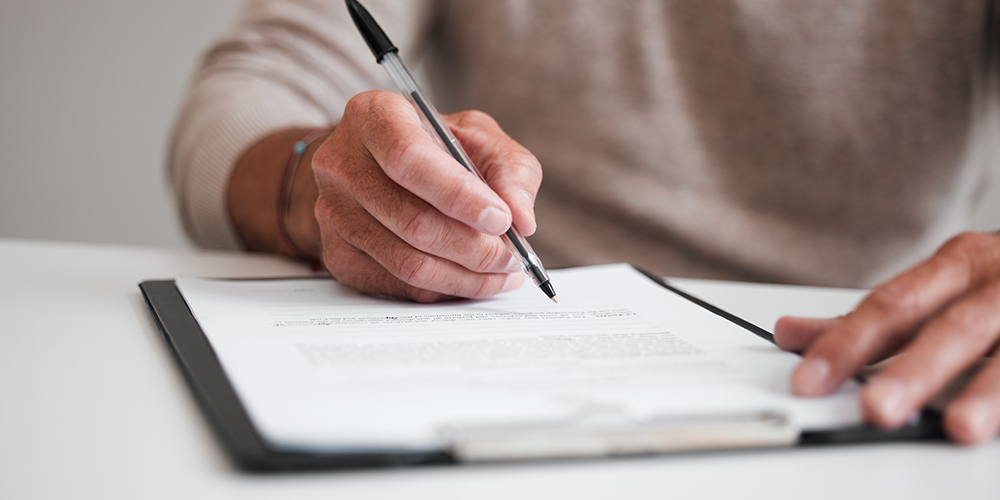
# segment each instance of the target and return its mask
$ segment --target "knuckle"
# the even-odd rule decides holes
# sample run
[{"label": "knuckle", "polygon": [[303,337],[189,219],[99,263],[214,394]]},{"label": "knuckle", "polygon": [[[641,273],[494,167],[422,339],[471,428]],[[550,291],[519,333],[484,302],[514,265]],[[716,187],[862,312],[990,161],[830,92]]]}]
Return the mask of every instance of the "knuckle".
[{"label": "knuckle", "polygon": [[320,193],[314,206],[314,215],[320,227],[321,231],[332,222],[333,215],[335,212],[332,201],[330,196]]},{"label": "knuckle", "polygon": [[322,144],[312,158],[311,167],[317,186],[321,191],[332,189],[343,191],[367,178],[372,167],[371,159],[347,129],[347,127],[338,126],[329,139]]},{"label": "knuckle", "polygon": [[996,328],[1000,322],[997,313],[997,306],[1000,305],[1000,300],[979,296],[968,300],[960,301],[943,311],[937,320],[949,337],[960,339],[960,345],[979,350],[987,350],[996,344],[1000,333]]},{"label": "knuckle", "polygon": [[938,255],[944,258],[956,261],[967,262],[974,261],[978,257],[988,252],[995,243],[995,236],[973,231],[966,231],[955,236],[949,239],[941,248]]},{"label": "knuckle", "polygon": [[497,127],[499,126],[495,119],[487,113],[474,109],[458,111],[450,116],[453,127],[465,130],[470,129],[475,129],[487,127]]},{"label": "knuckle", "polygon": [[492,245],[492,248],[487,251],[480,253],[481,257],[471,270],[480,273],[484,273],[503,266],[509,258],[509,253],[506,247],[502,245]]},{"label": "knuckle", "polygon": [[481,204],[482,192],[485,186],[478,180],[469,176],[463,179],[454,186],[447,202],[452,209],[465,206],[473,207]]},{"label": "knuckle", "polygon": [[412,214],[400,227],[400,236],[414,247],[432,252],[438,249],[443,241],[447,241],[450,232],[445,228],[440,228],[436,223],[436,214],[433,208],[426,206],[415,210]]},{"label": "knuckle", "polygon": [[392,129],[394,120],[398,118],[397,112],[398,100],[402,98],[397,94],[380,90],[359,93],[352,97],[345,106],[344,114],[341,124],[354,129],[359,137],[369,140],[385,137]]},{"label": "knuckle", "polygon": [[366,91],[357,94],[350,98],[345,105],[342,117],[342,124],[346,121],[348,126],[363,127],[372,121],[373,113],[376,117],[380,110],[379,102],[381,101],[379,91]]},{"label": "knuckle", "polygon": [[366,269],[365,261],[372,262],[372,257],[336,236],[324,240],[323,253],[324,265],[332,277],[344,284],[362,292],[380,294],[409,299],[417,302],[426,303],[442,300],[445,296],[441,293],[409,285],[393,274],[391,270],[383,268]]},{"label": "knuckle", "polygon": [[997,234],[992,234],[973,231],[967,231],[952,238],[946,245],[952,245],[955,259],[960,259],[964,267],[970,275],[970,278],[978,281],[984,279],[995,279],[1000,273],[1000,240]]},{"label": "knuckle", "polygon": [[951,307],[942,313],[941,319],[948,328],[950,336],[966,338],[972,340],[987,337],[986,332],[981,328],[977,327],[983,323],[984,318],[971,308],[959,306]]},{"label": "knuckle", "polygon": [[540,183],[542,175],[542,171],[541,164],[535,156],[526,150],[514,150],[507,153],[502,160],[507,169],[514,170],[517,175],[524,176],[531,182]]},{"label": "knuckle", "polygon": [[476,218],[472,214],[477,214],[485,205],[483,190],[485,185],[471,175],[466,178],[460,178],[455,182],[450,182],[442,186],[443,190],[439,199],[435,204],[446,214],[453,216],[466,213],[474,220]]},{"label": "knuckle", "polygon": [[898,281],[892,281],[881,286],[872,292],[870,297],[870,301],[881,309],[893,309],[901,307],[906,307],[913,299],[913,295],[911,289]]},{"label": "knuckle", "polygon": [[499,288],[495,282],[490,276],[484,276],[480,281],[479,285],[475,292],[469,298],[485,298],[496,294],[499,290]]},{"label": "knuckle", "polygon": [[345,105],[344,115],[353,117],[362,116],[374,112],[378,112],[385,107],[386,103],[392,101],[392,97],[398,94],[382,90],[370,90],[358,93],[351,97]]},{"label": "knuckle", "polygon": [[351,204],[348,200],[337,194],[333,193],[321,192],[318,197],[313,209],[314,215],[317,221],[321,233],[333,229],[339,232],[339,227],[345,225],[353,223],[357,224],[357,218],[353,216],[353,212]]},{"label": "knuckle", "polygon": [[989,235],[980,232],[972,231],[965,231],[953,237],[949,240],[948,245],[952,245],[962,249],[977,249],[985,245],[991,238]]},{"label": "knuckle", "polygon": [[313,172],[318,188],[323,189],[332,186],[342,186],[351,180],[352,176],[349,172],[354,165],[353,158],[343,151],[323,151],[321,157],[314,157],[313,162]]},{"label": "knuckle", "polygon": [[540,170],[540,164],[535,156],[531,153],[529,151],[518,148],[517,149],[513,149],[505,153],[502,158],[503,163],[507,164],[510,168],[514,168],[528,172]]},{"label": "knuckle", "polygon": [[381,167],[389,177],[401,184],[406,184],[410,174],[420,170],[416,167],[423,161],[424,155],[421,145],[412,141],[406,141],[398,138],[394,138],[385,145],[385,162]]},{"label": "knuckle", "polygon": [[814,350],[828,360],[838,360],[844,366],[856,366],[860,368],[870,356],[872,342],[876,339],[868,332],[860,328],[846,331],[837,332],[833,335],[821,335],[808,350]]},{"label": "knuckle", "polygon": [[436,272],[436,263],[434,259],[422,253],[410,251],[405,251],[392,262],[393,269],[390,272],[406,283],[413,286],[426,289],[426,285],[432,282]]},{"label": "knuckle", "polygon": [[352,120],[356,117],[364,115],[365,112],[369,105],[370,99],[370,95],[366,92],[362,92],[350,98],[345,105],[343,114],[344,120]]},{"label": "knuckle", "polygon": [[873,291],[866,302],[883,315],[888,317],[901,316],[909,318],[918,313],[920,306],[920,300],[918,294],[906,284],[898,280],[886,283]]},{"label": "knuckle", "polygon": [[352,212],[337,213],[333,218],[334,222],[332,226],[341,238],[354,247],[366,251],[370,251],[376,241],[376,232],[367,218],[359,214]]},{"label": "knuckle", "polygon": [[981,255],[977,248],[981,245],[976,236],[968,233],[964,233],[951,239],[942,246],[939,252],[932,257],[928,264],[933,267],[935,274],[958,286],[967,287],[977,278],[977,269]]}]

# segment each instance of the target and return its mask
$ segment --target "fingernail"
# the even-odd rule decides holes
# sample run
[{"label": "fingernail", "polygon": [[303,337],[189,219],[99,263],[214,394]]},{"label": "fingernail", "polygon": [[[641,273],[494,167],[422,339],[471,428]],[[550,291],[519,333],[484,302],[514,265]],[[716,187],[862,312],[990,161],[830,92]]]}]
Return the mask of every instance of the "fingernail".
[{"label": "fingernail", "polygon": [[797,395],[812,396],[822,394],[827,379],[830,373],[830,365],[826,360],[819,358],[806,358],[795,370],[792,377],[792,384],[793,390]]},{"label": "fingernail", "polygon": [[526,191],[522,190],[519,195],[524,199],[525,206],[528,208],[534,208],[534,199],[531,194]]},{"label": "fingernail", "polygon": [[971,435],[977,438],[980,438],[990,433],[991,429],[988,428],[992,417],[991,407],[985,401],[977,400],[966,404],[963,410],[966,427]]},{"label": "fingernail", "polygon": [[502,234],[509,228],[511,223],[508,215],[498,208],[490,206],[486,208],[481,212],[477,222],[481,230],[488,234],[498,235]]},{"label": "fingernail", "polygon": [[522,199],[522,204],[525,210],[530,216],[530,227],[521,228],[523,233],[527,235],[533,234],[537,228],[537,224],[534,213],[534,198],[526,191],[521,191],[520,196]]},{"label": "fingernail", "polygon": [[908,415],[906,408],[906,391],[904,386],[897,380],[889,378],[876,378],[870,381],[865,400],[870,403],[882,421],[890,425],[898,425],[904,423]]}]

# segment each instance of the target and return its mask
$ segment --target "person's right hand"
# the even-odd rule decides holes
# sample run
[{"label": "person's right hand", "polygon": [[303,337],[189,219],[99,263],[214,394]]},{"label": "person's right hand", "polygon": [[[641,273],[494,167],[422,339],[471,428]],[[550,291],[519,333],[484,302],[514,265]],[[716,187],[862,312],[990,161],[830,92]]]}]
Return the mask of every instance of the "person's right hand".
[{"label": "person's right hand", "polygon": [[533,155],[503,132],[495,120],[482,112],[466,111],[443,117],[489,184],[485,184],[437,145],[423,127],[412,105],[396,93],[381,91],[359,93],[347,105],[341,121],[312,157],[312,168],[318,190],[315,211],[322,243],[322,261],[336,279],[360,291],[426,302],[453,297],[482,298],[519,287],[525,277],[500,237],[512,224],[525,235],[535,232],[533,201],[541,181],[541,167]]}]

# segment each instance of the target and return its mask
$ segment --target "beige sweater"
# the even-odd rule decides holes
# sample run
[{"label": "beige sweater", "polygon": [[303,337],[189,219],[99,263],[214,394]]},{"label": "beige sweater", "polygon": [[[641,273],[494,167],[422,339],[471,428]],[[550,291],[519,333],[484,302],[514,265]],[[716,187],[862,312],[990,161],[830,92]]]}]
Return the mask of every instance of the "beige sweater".
[{"label": "beige sweater", "polygon": [[[846,286],[868,286],[925,257],[964,224],[984,183],[984,155],[969,155],[985,104],[983,64],[988,0],[697,0],[683,1],[513,0],[365,1],[410,64],[426,63],[429,88],[443,113],[472,107],[488,112],[541,159],[545,176],[537,202],[538,232],[530,240],[549,268],[625,260],[668,275]],[[169,157],[170,174],[186,229],[196,243],[213,249],[240,247],[225,210],[226,183],[232,166],[250,143],[282,127],[335,122],[350,96],[370,88],[393,88],[350,21],[342,0],[272,0],[249,2],[234,27],[207,53],[178,118]]]}]

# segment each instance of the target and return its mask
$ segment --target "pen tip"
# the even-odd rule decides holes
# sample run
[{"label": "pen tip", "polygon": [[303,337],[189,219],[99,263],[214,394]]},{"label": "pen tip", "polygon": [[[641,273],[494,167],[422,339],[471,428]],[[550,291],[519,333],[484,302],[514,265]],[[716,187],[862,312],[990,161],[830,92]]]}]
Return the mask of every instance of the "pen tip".
[{"label": "pen tip", "polygon": [[545,281],[539,284],[539,288],[544,292],[546,296],[550,298],[553,302],[558,303],[556,299],[556,293],[550,281],[547,278]]}]

